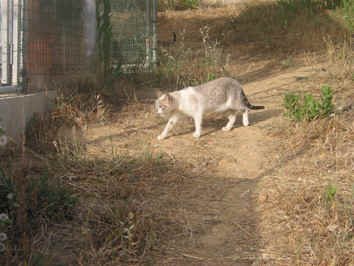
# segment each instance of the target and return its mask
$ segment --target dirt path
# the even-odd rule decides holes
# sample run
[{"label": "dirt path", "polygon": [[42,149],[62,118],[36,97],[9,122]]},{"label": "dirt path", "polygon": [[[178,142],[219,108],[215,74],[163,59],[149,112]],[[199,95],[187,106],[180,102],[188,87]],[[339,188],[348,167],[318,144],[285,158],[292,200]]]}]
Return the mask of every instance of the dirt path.
[{"label": "dirt path", "polygon": [[[219,130],[225,121],[222,116],[205,121],[205,135],[198,141],[192,139],[191,133],[193,129],[190,126],[188,132],[181,127],[175,134],[184,131],[183,135],[176,136],[157,144],[158,149],[165,152],[169,151],[179,160],[191,162],[198,176],[191,185],[197,190],[185,199],[183,208],[189,213],[187,217],[191,233],[190,239],[184,239],[182,244],[177,249],[180,256],[175,257],[173,262],[168,258],[170,263],[176,265],[249,265],[257,257],[258,239],[256,231],[257,225],[254,202],[254,193],[257,186],[257,176],[261,173],[267,162],[265,154],[268,149],[263,142],[265,137],[259,129],[261,122],[255,123],[250,127],[242,127],[240,121],[232,132],[226,133]],[[268,111],[263,114],[259,111],[258,118],[266,116]],[[171,256],[174,253],[172,248]],[[165,261],[162,265],[169,262]]]},{"label": "dirt path", "polygon": [[[251,103],[257,105],[266,105],[265,110],[250,113],[250,127],[242,127],[240,115],[235,127],[231,132],[220,131],[226,122],[226,117],[218,115],[208,116],[203,125],[203,135],[199,140],[195,140],[192,135],[194,128],[192,122],[188,119],[179,123],[171,133],[171,137],[159,142],[156,138],[163,128],[165,121],[156,116],[153,111],[153,104],[138,104],[129,106],[121,112],[117,123],[88,129],[87,139],[90,143],[88,151],[96,156],[109,157],[108,151],[114,149],[124,151],[128,154],[138,154],[144,151],[165,154],[174,162],[185,165],[185,172],[188,173],[187,181],[173,193],[166,195],[155,195],[155,200],[168,201],[165,213],[172,213],[187,233],[175,236],[167,243],[163,254],[159,254],[156,265],[257,265],[263,258],[262,248],[266,245],[258,232],[259,213],[264,211],[259,208],[260,195],[258,183],[277,166],[277,139],[268,134],[268,129],[276,127],[281,120],[283,94],[290,89],[294,91],[302,86],[301,82],[310,77],[315,82],[322,66],[300,67],[289,69],[270,68],[272,72],[267,72],[266,68],[272,64],[272,59],[252,63],[252,59],[248,58],[242,59],[241,55],[246,52],[237,48],[232,56],[240,56],[233,65],[229,65],[229,71],[242,78],[243,83],[247,82],[244,87]],[[176,18],[172,24],[165,23],[166,30],[163,34],[168,40],[171,30],[179,28]]]},{"label": "dirt path", "polygon": [[[96,155],[98,145],[103,153],[114,146],[118,149],[123,146],[131,151],[135,148],[139,150],[152,150],[158,153],[166,153],[174,160],[188,164],[189,171],[193,177],[188,184],[175,199],[179,203],[171,209],[182,217],[190,234],[188,238],[172,239],[167,248],[167,256],[159,259],[160,265],[250,265],[257,256],[258,249],[257,220],[254,201],[255,197],[254,193],[257,188],[257,178],[267,167],[268,159],[266,155],[269,148],[266,139],[260,128],[262,121],[256,122],[252,126],[245,128],[238,123],[236,128],[232,131],[227,133],[219,130],[224,119],[211,119],[205,123],[205,134],[199,141],[192,138],[192,123],[185,121],[174,131],[175,135],[160,143],[154,139],[163,126],[158,124],[152,129],[142,129],[140,124],[129,124],[139,129],[122,141],[122,138],[116,138],[105,143],[100,142],[95,148]],[[100,138],[104,139],[104,135],[98,136],[98,131],[108,133],[112,136],[121,134],[124,128],[112,126],[91,131],[88,138],[94,141]],[[152,114],[145,114],[149,121],[156,121]],[[258,119],[270,111],[265,111],[263,115],[259,111]],[[131,122],[143,122],[139,119]]]},{"label": "dirt path", "polygon": [[[119,122],[110,125],[93,128],[89,130],[87,137],[90,142],[89,153],[104,157],[111,156],[110,149],[125,150],[127,154],[138,154],[144,151],[166,154],[177,163],[186,165],[185,171],[188,172],[188,180],[175,194],[156,196],[163,200],[167,199],[172,203],[165,212],[170,212],[177,216],[188,234],[170,240],[165,250],[166,254],[158,259],[159,265],[250,265],[260,257],[260,249],[264,245],[257,231],[257,219],[258,215],[257,202],[259,197],[257,184],[264,174],[271,170],[276,163],[274,147],[277,140],[267,135],[267,128],[275,126],[281,114],[280,88],[286,79],[294,79],[299,70],[291,75],[285,73],[262,82],[251,83],[244,88],[252,103],[267,105],[265,110],[250,113],[251,126],[243,128],[240,115],[235,127],[231,132],[224,132],[220,129],[226,122],[226,118],[218,115],[209,117],[205,120],[203,135],[198,141],[192,137],[193,123],[188,119],[178,124],[175,129],[171,132],[172,136],[163,141],[157,141],[156,138],[166,122],[154,114],[152,104],[141,104],[133,105],[121,112]],[[260,84],[272,84],[272,87],[266,86]]]},{"label": "dirt path", "polygon": [[[295,90],[300,81],[296,81],[298,76],[314,78],[318,73],[318,68],[303,67],[290,71],[283,71],[266,78],[249,83],[243,87],[251,103],[266,106],[265,110],[250,112],[250,127],[243,127],[240,114],[234,129],[228,133],[220,130],[227,120],[223,115],[211,115],[205,119],[202,138],[195,140],[192,135],[194,128],[192,121],[187,119],[180,121],[172,131],[170,137],[162,141],[156,139],[166,122],[155,114],[152,103],[139,103],[126,106],[120,113],[116,123],[90,128],[87,135],[89,143],[88,153],[99,157],[111,159],[113,150],[129,155],[135,156],[144,152],[167,155],[176,165],[183,165],[186,176],[183,182],[176,187],[176,191],[153,195],[149,200],[165,201],[165,213],[169,213],[178,219],[177,223],[182,224],[184,233],[169,240],[164,249],[164,255],[159,254],[154,265],[249,265],[263,259],[262,248],[266,245],[258,232],[259,219],[262,211],[259,202],[264,197],[258,184],[277,167],[279,156],[277,152],[278,140],[269,134],[269,129],[274,129],[281,123],[282,99],[285,92],[289,89]],[[159,182],[169,182],[161,179]]]}]

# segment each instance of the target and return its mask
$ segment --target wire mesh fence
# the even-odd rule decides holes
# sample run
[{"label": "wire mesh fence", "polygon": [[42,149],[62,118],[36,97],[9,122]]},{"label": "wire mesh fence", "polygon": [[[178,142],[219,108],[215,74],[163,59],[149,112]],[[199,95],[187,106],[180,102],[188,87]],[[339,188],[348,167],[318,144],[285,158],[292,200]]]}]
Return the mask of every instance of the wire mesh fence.
[{"label": "wire mesh fence", "polygon": [[1,85],[4,86],[13,84],[16,85],[18,84],[18,74],[23,65],[23,28],[22,19],[24,15],[23,12],[23,6],[24,0],[0,0],[0,57]]},{"label": "wire mesh fence", "polygon": [[111,18],[113,39],[112,48],[112,56],[114,65],[123,69],[121,70],[127,72],[144,71],[149,71],[156,61],[156,20],[157,4],[156,0],[132,0],[128,1],[122,0],[112,1],[112,14]]},{"label": "wire mesh fence", "polygon": [[26,83],[26,88],[30,91],[47,89],[51,89],[66,80],[70,79],[87,71],[89,66],[86,55],[86,47],[84,25],[85,20],[83,11],[85,2],[82,0],[27,0],[25,6],[25,12],[24,23],[25,27],[24,50],[24,69],[23,78]]},{"label": "wire mesh fence", "polygon": [[[100,36],[96,25],[101,11],[95,5],[105,0],[0,0],[1,30],[0,38],[1,62],[0,66],[1,76],[1,88],[5,86],[19,86],[24,88],[27,92],[31,92],[54,89],[64,82],[86,75],[91,75],[96,71],[95,66],[98,62],[97,53],[97,40]],[[110,20],[111,37],[109,46],[110,64],[113,71],[133,72],[140,71],[149,71],[156,60],[156,22],[157,0],[106,0],[111,7],[109,16]]]}]

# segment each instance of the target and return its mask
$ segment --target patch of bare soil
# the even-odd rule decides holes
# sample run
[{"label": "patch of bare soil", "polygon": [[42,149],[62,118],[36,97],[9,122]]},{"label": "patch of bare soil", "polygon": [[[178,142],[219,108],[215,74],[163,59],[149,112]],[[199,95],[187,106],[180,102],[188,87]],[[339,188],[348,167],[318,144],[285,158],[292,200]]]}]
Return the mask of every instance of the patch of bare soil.
[{"label": "patch of bare soil", "polygon": [[192,139],[192,123],[187,120],[180,124],[174,131],[172,136],[164,141],[158,142],[156,138],[163,126],[160,119],[150,112],[142,112],[130,120],[125,120],[127,125],[112,125],[89,130],[87,138],[92,142],[88,151],[103,157],[110,156],[108,151],[113,147],[118,150],[126,149],[127,152],[137,154],[143,150],[147,150],[168,155],[174,161],[185,166],[185,170],[191,177],[188,183],[188,187],[180,186],[177,194],[169,194],[169,200],[175,203],[165,212],[171,212],[181,220],[189,236],[170,240],[165,249],[166,255],[158,258],[158,265],[236,265],[250,265],[257,256],[259,238],[257,234],[257,216],[255,212],[254,199],[258,175],[269,167],[270,160],[267,153],[272,140],[263,135],[260,128],[269,117],[269,111],[257,113],[257,121],[251,127],[245,128],[238,124],[234,130],[227,133],[219,130],[227,120],[213,117],[205,121],[204,134],[200,140]]},{"label": "patch of bare soil", "polygon": [[259,249],[264,245],[258,232],[259,206],[257,206],[259,195],[258,183],[265,175],[271,173],[278,162],[279,156],[274,148],[278,146],[278,139],[268,135],[268,129],[276,127],[280,123],[282,94],[291,80],[295,80],[296,75],[303,75],[304,69],[291,74],[285,73],[267,79],[260,84],[256,82],[248,84],[245,89],[252,103],[266,105],[265,111],[250,112],[250,127],[242,127],[241,116],[231,132],[220,131],[228,119],[222,115],[211,115],[205,119],[202,138],[195,140],[192,135],[194,128],[192,121],[187,118],[176,125],[169,138],[163,141],[157,141],[157,137],[165,125],[165,121],[154,114],[152,104],[139,103],[126,106],[119,114],[118,122],[104,126],[90,127],[86,136],[89,143],[88,154],[105,159],[111,159],[113,149],[129,155],[136,155],[146,151],[168,155],[177,164],[184,166],[184,171],[188,172],[192,179],[188,181],[188,186],[180,185],[176,194],[169,194],[169,201],[175,202],[166,212],[170,212],[179,218],[188,234],[170,240],[164,250],[165,255],[159,254],[158,265],[250,265],[260,258]]},{"label": "patch of bare soil", "polygon": [[[147,151],[156,153],[167,154],[171,161],[183,166],[188,175],[188,182],[179,185],[174,193],[160,196],[159,200],[172,202],[164,211],[172,214],[184,228],[184,234],[172,236],[158,254],[155,265],[249,265],[272,264],[272,259],[277,251],[266,250],[267,242],[271,236],[263,234],[259,231],[264,229],[262,221],[266,218],[267,206],[267,194],[260,186],[267,187],[268,192],[279,188],[274,184],[280,180],[271,178],[278,170],[291,161],[280,161],[284,152],[280,147],[279,138],[274,134],[270,134],[274,129],[285,130],[281,116],[284,93],[289,91],[296,92],[308,87],[316,86],[326,66],[319,63],[309,66],[297,64],[297,67],[284,68],[265,55],[263,59],[256,57],[246,56],[250,50],[254,51],[252,44],[229,48],[233,59],[226,69],[235,77],[240,77],[245,84],[244,89],[251,103],[258,105],[265,105],[265,110],[250,113],[250,127],[243,127],[239,118],[238,122],[233,130],[229,132],[220,131],[227,119],[221,115],[211,115],[204,120],[203,135],[198,141],[192,135],[194,129],[192,121],[187,119],[179,123],[166,140],[160,141],[156,139],[166,123],[153,112],[153,104],[145,103],[138,103],[125,106],[118,115],[117,122],[107,125],[90,126],[86,135],[88,142],[88,155],[104,159],[111,158],[115,149],[130,155],[135,155]],[[226,8],[216,10],[208,9],[179,12],[168,12],[159,20],[160,39],[169,39],[173,31],[180,32],[183,28],[189,26],[184,39],[192,48],[194,43],[201,41],[199,37],[199,28],[207,22],[221,23],[220,13],[232,12]],[[279,264],[282,254],[277,254]],[[284,172],[293,168],[283,168]],[[298,166],[302,161],[295,161]],[[284,264],[289,263],[285,257]]]}]

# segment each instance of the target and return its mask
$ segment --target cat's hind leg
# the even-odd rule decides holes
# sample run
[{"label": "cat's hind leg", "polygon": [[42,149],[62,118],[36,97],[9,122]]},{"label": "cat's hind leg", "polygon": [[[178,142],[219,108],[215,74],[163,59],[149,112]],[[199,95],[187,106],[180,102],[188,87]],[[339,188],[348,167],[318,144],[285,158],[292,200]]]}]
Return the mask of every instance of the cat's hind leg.
[{"label": "cat's hind leg", "polygon": [[157,138],[159,140],[161,140],[167,137],[168,133],[173,127],[176,123],[178,121],[179,117],[176,113],[175,115],[171,116],[168,121],[163,131]]},{"label": "cat's hind leg", "polygon": [[230,114],[228,117],[229,121],[228,121],[227,125],[222,128],[223,131],[230,131],[233,127],[236,120],[236,113],[232,113],[234,114]]},{"label": "cat's hind leg", "polygon": [[194,118],[195,128],[195,133],[194,131],[193,135],[195,138],[199,138],[201,136],[202,120],[202,115],[200,114],[196,114],[198,115],[194,115],[193,120]]},{"label": "cat's hind leg", "polygon": [[248,113],[248,109],[246,109],[243,113],[243,118],[242,122],[243,120],[243,125],[246,126],[250,125],[249,124]]}]

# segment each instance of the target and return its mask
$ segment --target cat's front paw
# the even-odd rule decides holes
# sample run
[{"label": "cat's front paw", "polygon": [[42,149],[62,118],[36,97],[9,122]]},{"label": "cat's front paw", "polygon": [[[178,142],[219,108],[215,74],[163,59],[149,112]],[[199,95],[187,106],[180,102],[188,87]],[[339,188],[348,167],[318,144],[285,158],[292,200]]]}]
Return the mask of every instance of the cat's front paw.
[{"label": "cat's front paw", "polygon": [[247,127],[248,125],[249,127],[249,120],[247,119],[243,119],[242,123],[243,121],[243,126]]},{"label": "cat's front paw", "polygon": [[166,136],[160,135],[156,138],[159,140],[163,140],[165,137]]},{"label": "cat's front paw", "polygon": [[198,132],[194,132],[193,135],[193,137],[197,138],[201,138],[200,137],[201,134]]},{"label": "cat's front paw", "polygon": [[233,128],[231,127],[225,126],[221,129],[224,131],[229,131]]}]

